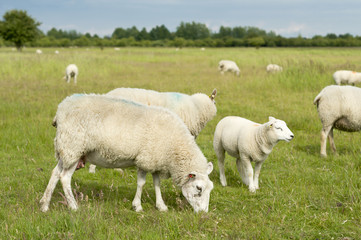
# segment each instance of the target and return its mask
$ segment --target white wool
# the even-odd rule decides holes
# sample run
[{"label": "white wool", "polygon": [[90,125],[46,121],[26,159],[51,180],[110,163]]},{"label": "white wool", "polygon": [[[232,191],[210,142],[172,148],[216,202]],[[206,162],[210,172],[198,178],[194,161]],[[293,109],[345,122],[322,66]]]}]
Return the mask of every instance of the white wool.
[{"label": "white wool", "polygon": [[232,72],[236,74],[238,77],[240,74],[240,70],[239,68],[235,62],[230,60],[221,60],[218,65],[218,69],[222,75],[225,72]]},{"label": "white wool", "polygon": [[[67,98],[60,103],[54,120],[57,128],[56,136],[54,141],[56,156],[59,163],[54,170],[48,186],[41,201],[42,205],[41,210],[47,212],[52,192],[59,178],[62,182],[64,191],[70,208],[77,209],[77,205],[71,191],[70,182],[71,177],[79,161],[84,160],[97,165],[108,168],[122,168],[136,166],[140,172],[142,182],[144,182],[146,172],[150,172],[159,182],[159,174],[163,176],[170,176],[178,186],[182,188],[183,193],[195,211],[208,211],[209,195],[214,184],[207,178],[213,167],[206,159],[197,145],[194,138],[177,115],[167,109],[158,107],[151,107],[123,99],[117,99],[102,95],[75,94]],[[141,209],[140,200],[141,187],[138,180],[138,188],[134,204],[137,211]],[[157,201],[158,206],[159,183],[156,187]],[[161,210],[167,210],[161,199]]]},{"label": "white wool", "polygon": [[327,155],[326,151],[327,137],[329,138],[332,152],[336,152],[336,149],[333,138],[333,129],[337,129],[343,131],[353,132],[361,130],[361,88],[350,86],[340,86],[332,85],[326,87],[318,94],[314,100],[314,104],[317,105],[318,114],[322,124],[321,139],[321,156],[326,157]]},{"label": "white wool", "polygon": [[[224,118],[217,124],[214,136],[213,146],[218,159],[220,174],[220,181],[223,186],[227,185],[224,168],[225,151],[231,156],[236,158],[237,168],[241,176],[244,183],[249,186],[250,192],[255,192],[259,187],[259,174],[263,163],[271,152],[274,146],[281,140],[288,141],[292,140],[294,136],[292,132],[288,128],[284,121],[269,117],[269,122],[262,124],[256,123],[240,117],[233,116],[229,116]],[[255,161],[255,169],[253,174],[253,168],[252,168],[251,161]]]},{"label": "white wool", "polygon": [[[208,121],[210,121],[216,114],[217,109],[216,108],[214,99],[216,95],[216,90],[213,90],[210,96],[200,93],[190,95],[174,92],[159,92],[152,90],[133,88],[116,88],[105,95],[117,98],[123,98],[150,106],[158,106],[167,108],[177,114],[183,121],[186,125],[193,136],[197,137]],[[88,172],[95,173],[95,166],[91,165]]]},{"label": "white wool", "polygon": [[69,83],[72,77],[73,77],[75,85],[77,83],[78,69],[78,67],[74,64],[70,64],[66,67],[65,74],[65,78],[67,83]]},{"label": "white wool", "polygon": [[278,72],[282,72],[283,70],[284,69],[280,66],[276,64],[269,64],[268,66],[267,64],[266,71],[270,73]]},{"label": "white wool", "polygon": [[124,98],[147,105],[164,107],[176,113],[183,121],[186,125],[193,136],[197,137],[208,121],[209,121],[215,116],[217,111],[214,100],[216,93],[215,89],[210,96],[202,93],[198,93],[190,95],[174,92],[159,92],[151,90],[132,88],[117,88],[107,93],[106,95],[118,98]]},{"label": "white wool", "polygon": [[352,71],[346,70],[338,70],[340,71],[336,71],[333,75],[334,80],[337,85],[346,84],[350,84],[354,85],[357,83],[361,82],[361,73],[359,72]]}]

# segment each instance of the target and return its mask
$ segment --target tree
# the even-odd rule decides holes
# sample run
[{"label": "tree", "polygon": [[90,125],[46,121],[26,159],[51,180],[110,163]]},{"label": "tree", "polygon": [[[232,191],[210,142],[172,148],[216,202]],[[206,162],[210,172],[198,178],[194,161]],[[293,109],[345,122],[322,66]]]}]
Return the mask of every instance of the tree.
[{"label": "tree", "polygon": [[34,19],[28,15],[26,11],[18,10],[12,10],[5,13],[3,17],[4,20],[0,22],[0,34],[3,39],[14,43],[19,52],[26,42],[30,42],[35,40],[38,35],[40,31],[37,27],[41,24]]},{"label": "tree", "polygon": [[175,35],[176,37],[180,37],[181,38],[194,40],[199,39],[204,39],[210,37],[210,31],[205,24],[192,22],[193,23],[187,23],[181,22],[180,26],[178,26]]},{"label": "tree", "polygon": [[171,39],[171,34],[167,28],[163,25],[159,26],[157,26],[150,31],[149,35],[151,40],[158,40]]}]

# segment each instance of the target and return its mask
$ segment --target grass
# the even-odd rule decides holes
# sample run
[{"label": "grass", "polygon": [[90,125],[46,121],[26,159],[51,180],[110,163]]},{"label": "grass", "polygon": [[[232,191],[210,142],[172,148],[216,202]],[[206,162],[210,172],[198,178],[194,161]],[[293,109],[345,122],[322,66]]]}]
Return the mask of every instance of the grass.
[{"label": "grass", "polygon": [[[329,158],[319,158],[321,126],[313,100],[322,88],[333,83],[332,74],[335,70],[344,69],[357,70],[361,63],[361,48],[297,48],[265,49],[237,48],[207,49],[203,51],[196,49],[146,48],[122,48],[119,52],[112,49],[60,49],[60,55],[54,55],[55,49],[43,49],[43,55],[35,55],[35,49],[25,49],[22,53],[14,52],[9,48],[0,48],[0,180],[0,239],[181,239],[185,238],[210,239],[361,239],[361,182],[360,133],[348,133],[336,131],[334,135],[339,155],[331,155],[328,147]],[[77,195],[79,210],[75,212],[68,210],[63,198],[61,184],[54,191],[49,212],[43,214],[39,209],[39,201],[46,187],[52,170],[56,164],[54,156],[53,141],[55,130],[51,125],[58,104],[67,96],[73,93],[104,93],[118,87],[135,87],[192,94],[198,92],[210,94],[213,88],[217,88],[217,116],[207,124],[197,139],[198,144],[209,161],[214,162],[215,170],[209,175],[215,186],[211,194],[209,213],[194,214],[193,210],[170,180],[162,180],[163,197],[170,210],[165,213],[155,210],[155,197],[151,176],[148,176],[142,200],[144,212],[136,213],[130,208],[136,187],[136,168],[126,169],[123,174],[113,170],[97,168],[96,174],[88,174],[87,168],[76,172],[73,176],[72,185]],[[271,116],[284,120],[295,135],[295,139],[289,143],[279,142],[264,164],[260,175],[260,190],[253,194],[242,184],[233,158],[226,156],[226,173],[228,187],[220,186],[217,162],[212,145],[214,129],[219,120],[228,115],[238,115],[263,124]],[[241,70],[241,76],[236,78],[233,74],[220,75],[217,71],[217,64],[220,59],[231,59],[237,62]],[[79,68],[78,84],[66,84],[62,77],[68,63],[76,63]],[[284,71],[279,74],[267,74],[264,67],[269,63],[276,63],[284,67]]]}]

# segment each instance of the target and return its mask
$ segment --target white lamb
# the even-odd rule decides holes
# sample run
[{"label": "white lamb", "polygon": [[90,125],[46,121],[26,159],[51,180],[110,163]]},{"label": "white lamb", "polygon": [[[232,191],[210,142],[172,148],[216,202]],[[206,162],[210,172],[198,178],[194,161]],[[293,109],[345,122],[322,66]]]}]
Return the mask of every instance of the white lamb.
[{"label": "white lamb", "polygon": [[[269,117],[269,122],[263,124],[259,124],[243,118],[234,116],[229,116],[224,118],[217,124],[215,132],[213,145],[217,156],[220,173],[220,180],[223,187],[227,185],[224,168],[225,152],[236,159],[237,168],[244,184],[246,184],[251,192],[255,192],[259,187],[259,176],[262,164],[270,153],[275,145],[282,140],[289,142],[294,138],[294,134],[289,129],[284,121]],[[255,161],[255,168],[254,173],[252,166],[251,161]]]},{"label": "white lamb", "polygon": [[75,85],[77,82],[78,71],[78,67],[74,64],[71,64],[66,67],[65,74],[66,74],[64,78],[65,78],[66,82],[69,83],[72,77],[74,80]]},{"label": "white lamb", "polygon": [[[215,88],[209,97],[206,94],[198,93],[191,95],[173,92],[159,92],[151,90],[132,88],[118,88],[111,91],[106,94],[108,96],[127,99],[147,105],[164,107],[176,113],[183,121],[186,125],[193,136],[197,137],[208,121],[210,121],[216,114],[215,98],[217,93]],[[89,170],[90,173],[94,173],[96,168],[94,165],[90,165]]]},{"label": "white lamb", "polygon": [[336,71],[333,75],[334,80],[337,85],[346,84],[350,84],[354,85],[357,83],[361,82],[361,73],[359,72],[352,71],[346,70],[338,70],[340,71]]},{"label": "white lamb", "polygon": [[281,72],[283,71],[283,68],[280,66],[276,64],[269,64],[268,66],[267,64],[266,71],[270,73]]},{"label": "white lamb", "polygon": [[326,150],[327,140],[328,137],[330,143],[331,149],[336,154],[336,149],[333,137],[333,128],[343,131],[352,132],[361,131],[361,89],[353,86],[340,86],[332,85],[326,87],[318,94],[314,100],[314,104],[317,105],[318,114],[322,124],[321,139],[321,148],[320,153],[323,158],[327,156]]},{"label": "white lamb", "polygon": [[126,100],[97,95],[76,94],[67,98],[60,103],[54,120],[57,127],[56,136],[54,140],[56,156],[58,163],[54,169],[48,185],[40,202],[42,211],[48,211],[52,193],[59,179],[61,180],[66,199],[69,207],[74,210],[78,208],[71,189],[71,177],[80,161],[88,161],[93,164],[108,168],[124,168],[134,166],[138,167],[137,191],[132,204],[136,211],[142,211],[141,200],[142,186],[144,186],[147,172],[152,172],[156,196],[156,207],[162,211],[166,211],[167,207],[162,199],[160,189],[160,175],[170,177],[182,190],[183,194],[195,211],[208,211],[209,199],[213,185],[208,176],[213,169],[212,163],[207,161],[196,143],[194,138],[177,115],[166,109],[158,107],[151,107]]},{"label": "white lamb", "polygon": [[230,60],[221,60],[218,65],[218,69],[223,76],[224,72],[228,72],[227,71],[235,73],[238,77],[240,74],[240,70],[235,62]]},{"label": "white lamb", "polygon": [[36,54],[42,54],[42,50],[38,49],[36,50]]}]

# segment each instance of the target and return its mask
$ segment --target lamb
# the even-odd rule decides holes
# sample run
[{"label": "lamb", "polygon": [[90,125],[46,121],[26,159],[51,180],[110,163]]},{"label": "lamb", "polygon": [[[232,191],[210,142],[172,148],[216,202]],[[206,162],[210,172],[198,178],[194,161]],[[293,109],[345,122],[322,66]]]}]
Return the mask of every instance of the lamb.
[{"label": "lamb", "polygon": [[147,172],[152,173],[156,196],[156,207],[162,211],[166,211],[167,207],[162,199],[160,189],[160,176],[171,177],[175,183],[181,188],[183,194],[195,211],[208,211],[210,193],[214,186],[208,175],[213,171],[213,164],[206,159],[196,143],[194,138],[178,116],[165,108],[148,106],[123,99],[117,99],[101,95],[89,94],[75,94],[62,101],[59,105],[54,119],[57,129],[54,141],[55,155],[58,162],[52,173],[49,183],[40,202],[41,206],[41,211],[46,212],[49,207],[51,196],[60,178],[69,207],[75,211],[78,207],[71,189],[71,177],[80,161],[88,161],[93,164],[108,168],[124,168],[134,166],[138,168],[137,190],[132,205],[136,211],[142,211],[141,200],[142,186],[144,186]]},{"label": "lamb", "polygon": [[240,70],[235,62],[230,60],[221,60],[218,65],[218,69],[223,76],[224,72],[228,72],[227,71],[235,73],[238,77],[240,74]]},{"label": "lamb", "polygon": [[36,54],[42,54],[42,50],[38,49],[36,50]]},{"label": "lamb", "polygon": [[[217,93],[216,89],[214,89],[210,96],[201,93],[197,93],[190,96],[185,94],[172,92],[159,92],[152,90],[133,88],[118,88],[111,91],[105,95],[118,98],[123,98],[138,102],[146,105],[159,106],[167,108],[177,114],[183,121],[186,125],[193,136],[197,137],[208,121],[210,121],[216,114],[215,98]],[[90,165],[89,170],[90,173],[94,173],[96,168],[94,165]]]},{"label": "lamb", "polygon": [[66,67],[65,74],[66,74],[64,78],[65,78],[66,82],[69,83],[72,77],[73,77],[75,85],[77,83],[78,69],[78,68],[75,64],[71,64]]},{"label": "lamb", "polygon": [[327,157],[326,148],[328,138],[333,153],[336,153],[336,149],[333,137],[333,129],[337,129],[343,131],[352,132],[361,131],[361,88],[350,86],[340,86],[332,85],[324,88],[315,98],[313,103],[317,106],[318,114],[322,124],[321,139],[321,148],[320,153],[322,157]]},{"label": "lamb", "polygon": [[[269,121],[263,124],[259,124],[243,118],[235,116],[229,116],[224,118],[217,124],[214,136],[213,146],[217,157],[220,173],[220,180],[223,187],[227,185],[224,168],[225,152],[236,159],[237,168],[244,184],[246,184],[251,192],[255,192],[259,187],[259,176],[262,164],[270,153],[275,145],[282,140],[289,142],[294,138],[294,134],[289,129],[284,121],[269,117]],[[254,172],[252,166],[251,161],[255,161],[255,167]]]},{"label": "lamb", "polygon": [[361,73],[359,72],[352,71],[346,70],[338,70],[340,71],[336,71],[333,75],[334,80],[337,85],[346,84],[350,84],[354,85],[357,83],[361,82]]},{"label": "lamb", "polygon": [[267,64],[266,71],[269,73],[282,72],[283,70],[284,69],[280,66],[276,64],[269,64],[268,66]]}]

